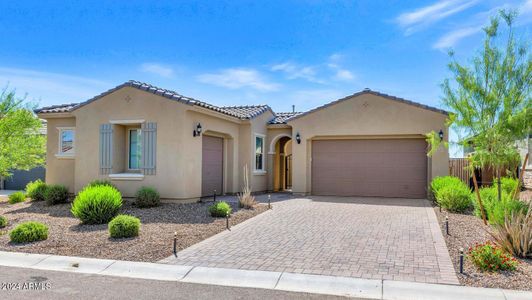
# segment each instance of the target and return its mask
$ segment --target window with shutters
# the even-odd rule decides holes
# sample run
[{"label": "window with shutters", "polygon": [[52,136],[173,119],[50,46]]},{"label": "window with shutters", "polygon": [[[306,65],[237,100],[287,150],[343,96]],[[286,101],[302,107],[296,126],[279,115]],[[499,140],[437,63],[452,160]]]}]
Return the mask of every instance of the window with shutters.
[{"label": "window with shutters", "polygon": [[141,164],[142,145],[141,140],[141,129],[135,128],[128,129],[128,170],[140,170]]}]

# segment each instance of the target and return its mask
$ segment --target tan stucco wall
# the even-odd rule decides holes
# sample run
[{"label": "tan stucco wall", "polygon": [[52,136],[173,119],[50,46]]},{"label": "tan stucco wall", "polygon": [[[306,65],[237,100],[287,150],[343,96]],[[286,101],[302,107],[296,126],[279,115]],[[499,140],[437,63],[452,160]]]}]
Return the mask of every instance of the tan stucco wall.
[{"label": "tan stucco wall", "polygon": [[[74,179],[75,169],[75,160],[73,159],[57,158],[56,155],[59,151],[59,131],[58,127],[76,127],[76,120],[72,117],[67,118],[52,118],[47,120],[47,136],[46,169],[46,176],[45,181],[49,184],[58,184],[65,185],[71,193],[75,191]],[[77,130],[76,132],[74,142],[77,146]]]},{"label": "tan stucco wall", "polygon": [[[250,155],[248,159],[248,163],[250,167],[251,176],[250,179],[253,192],[264,192],[268,190],[268,177],[271,172],[271,168],[268,167],[269,165],[270,158],[268,154],[269,149],[268,138],[268,134],[267,123],[273,118],[273,114],[271,112],[267,112],[251,120],[251,134],[249,142],[251,150]],[[254,172],[253,169],[255,162],[255,134],[263,135],[264,139],[264,164],[265,172]]]},{"label": "tan stucco wall", "polygon": [[[313,139],[330,138],[382,138],[415,137],[424,138],[423,135],[433,130],[438,132],[441,128],[447,141],[448,133],[445,123],[446,115],[424,109],[411,105],[391,100],[371,94],[364,94],[337,103],[313,112],[289,122],[294,136],[299,132],[302,140],[300,144],[292,143],[293,159],[293,185],[292,189],[294,193],[307,194],[311,192],[311,143]],[[428,158],[428,183],[432,177],[448,174],[448,150],[442,148],[437,151],[432,158]]]}]

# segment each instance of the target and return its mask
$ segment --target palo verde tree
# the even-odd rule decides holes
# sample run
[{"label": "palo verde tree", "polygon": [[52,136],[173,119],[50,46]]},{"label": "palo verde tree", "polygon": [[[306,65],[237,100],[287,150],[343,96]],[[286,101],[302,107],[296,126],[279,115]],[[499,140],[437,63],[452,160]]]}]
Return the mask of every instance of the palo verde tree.
[{"label": "palo verde tree", "polygon": [[[518,13],[514,11],[500,11],[498,16],[492,18],[490,24],[484,28],[485,37],[483,46],[467,65],[459,63],[451,50],[450,54],[451,60],[448,66],[453,78],[452,80],[446,79],[442,85],[443,95],[442,99],[444,104],[450,112],[448,124],[459,136],[458,145],[472,147],[473,151],[470,156],[470,167],[472,171],[476,168],[492,167],[497,178],[499,199],[501,199],[500,177],[502,171],[509,169],[515,169],[519,163],[520,158],[516,145],[516,141],[527,137],[531,130],[532,113],[531,100],[532,62],[528,43],[517,41],[514,35],[513,25]],[[431,146],[430,155],[439,147],[440,142],[435,133],[431,132],[427,136],[427,140]],[[501,32],[500,24],[501,19],[507,27]]]},{"label": "palo verde tree", "polygon": [[45,156],[45,137],[40,134],[41,122],[35,115],[32,110],[32,105],[25,102],[25,98],[17,98],[14,90],[10,90],[6,87],[0,94],[0,178],[11,176],[12,170],[28,170],[34,167],[44,164]]}]

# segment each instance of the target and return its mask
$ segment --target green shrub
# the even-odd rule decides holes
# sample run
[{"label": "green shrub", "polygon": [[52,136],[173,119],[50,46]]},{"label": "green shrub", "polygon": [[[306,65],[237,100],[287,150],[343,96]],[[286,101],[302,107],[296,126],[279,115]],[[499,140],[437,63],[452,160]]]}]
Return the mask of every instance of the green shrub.
[{"label": "green shrub", "polygon": [[473,247],[469,248],[468,256],[474,265],[481,270],[490,272],[494,271],[515,270],[518,264],[517,260],[509,254],[505,252],[499,247],[495,245],[488,241],[483,244],[478,244]]},{"label": "green shrub", "polygon": [[13,204],[17,203],[24,202],[26,197],[24,193],[22,192],[16,192],[10,195],[9,196],[9,201],[8,199],[9,204]]},{"label": "green shrub", "polygon": [[42,223],[29,221],[29,222],[21,223],[13,229],[10,233],[10,238],[11,242],[16,243],[24,243],[45,240],[48,238],[48,227]]},{"label": "green shrub", "polygon": [[44,194],[44,196],[45,200],[48,205],[53,205],[61,203],[65,203],[68,202],[69,197],[69,193],[68,188],[62,185],[49,185],[46,190]]},{"label": "green shrub", "polygon": [[120,192],[112,186],[94,186],[92,187],[87,187],[80,192],[79,193],[72,204],[71,212],[76,217],[80,219],[82,223],[89,224],[103,224],[108,222],[117,215],[122,204],[122,198]]},{"label": "green shrub", "polygon": [[34,201],[44,201],[45,199],[44,194],[47,188],[47,185],[39,179],[38,180],[31,182],[26,185],[26,195]]},{"label": "green shrub", "polygon": [[509,195],[513,195],[518,185],[518,179],[510,177],[504,177],[502,178],[501,179],[501,190],[505,192]]},{"label": "green shrub", "polygon": [[108,227],[109,233],[112,238],[125,238],[138,236],[141,223],[139,219],[133,216],[127,215],[118,215],[109,222]]},{"label": "green shrub", "polygon": [[6,217],[2,216],[0,216],[0,228],[3,228],[7,226],[8,225],[8,221]]},{"label": "green shrub", "polygon": [[458,177],[450,176],[440,176],[434,178],[431,183],[431,191],[435,199],[437,198],[436,196],[439,191],[445,187],[450,186],[456,186],[465,185]]},{"label": "green shrub", "polygon": [[232,209],[228,203],[224,201],[220,201],[210,206],[208,210],[212,217],[225,217],[230,214]]},{"label": "green shrub", "polygon": [[[486,217],[491,224],[503,225],[505,221],[505,217],[510,215],[514,212],[523,211],[525,214],[527,211],[527,207],[526,203],[512,199],[510,195],[503,190],[501,196],[501,201],[498,200],[498,192],[496,186],[492,186],[479,189]],[[482,217],[481,212],[476,195],[472,195],[472,200],[474,207],[475,216]]]},{"label": "green shrub", "polygon": [[466,185],[462,183],[459,185],[452,185],[444,187],[436,193],[436,200],[439,205],[449,211],[458,212],[462,212],[468,209],[471,205],[471,193],[470,189]]},{"label": "green shrub", "polygon": [[158,192],[153,188],[149,187],[143,187],[138,190],[136,194],[135,205],[138,207],[142,208],[159,206],[160,204],[160,196]]},{"label": "green shrub", "polygon": [[112,187],[116,189],[116,186],[113,184],[108,180],[103,180],[98,179],[91,181],[86,187],[104,186],[108,186]]}]

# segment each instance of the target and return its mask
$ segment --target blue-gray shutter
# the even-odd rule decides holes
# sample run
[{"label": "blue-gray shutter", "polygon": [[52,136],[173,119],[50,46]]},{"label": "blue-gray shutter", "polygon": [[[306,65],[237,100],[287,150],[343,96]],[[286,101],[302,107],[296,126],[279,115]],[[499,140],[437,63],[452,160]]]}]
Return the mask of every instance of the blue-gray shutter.
[{"label": "blue-gray shutter", "polygon": [[106,175],[111,173],[112,169],[112,137],[113,133],[112,124],[100,124],[100,134],[99,153],[99,157],[100,161],[99,164],[100,170],[100,174]]},{"label": "blue-gray shutter", "polygon": [[156,175],[156,155],[157,133],[157,123],[151,122],[147,122],[142,124],[141,130],[142,142],[142,168],[145,175]]}]

